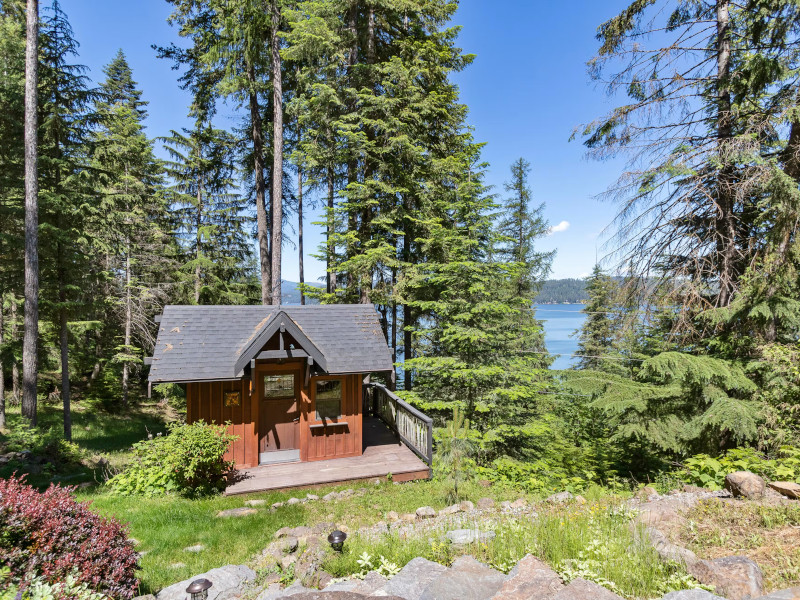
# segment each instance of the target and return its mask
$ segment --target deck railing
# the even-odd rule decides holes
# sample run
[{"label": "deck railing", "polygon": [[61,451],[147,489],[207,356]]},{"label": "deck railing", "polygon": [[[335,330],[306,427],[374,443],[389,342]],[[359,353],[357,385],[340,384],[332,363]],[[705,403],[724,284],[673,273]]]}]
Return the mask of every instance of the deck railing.
[{"label": "deck railing", "polygon": [[433,420],[404,401],[384,386],[376,383],[365,384],[366,405],[372,414],[382,419],[401,439],[406,445],[428,464],[432,463]]}]

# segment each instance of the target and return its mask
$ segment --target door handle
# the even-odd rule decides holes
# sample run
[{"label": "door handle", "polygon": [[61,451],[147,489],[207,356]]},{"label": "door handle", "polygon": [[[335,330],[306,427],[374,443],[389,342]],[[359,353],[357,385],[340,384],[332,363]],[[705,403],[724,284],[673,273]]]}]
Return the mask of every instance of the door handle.
[{"label": "door handle", "polygon": [[300,420],[300,418],[298,417],[294,419],[293,418],[293,422],[298,423]]}]

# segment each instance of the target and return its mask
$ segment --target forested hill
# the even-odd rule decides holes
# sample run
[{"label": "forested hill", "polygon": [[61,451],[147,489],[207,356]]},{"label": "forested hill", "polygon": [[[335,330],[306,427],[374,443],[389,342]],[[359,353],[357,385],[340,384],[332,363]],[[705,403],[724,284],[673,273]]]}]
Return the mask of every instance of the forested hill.
[{"label": "forested hill", "polygon": [[587,299],[585,280],[572,278],[563,279],[548,280],[543,283],[540,291],[534,299],[535,303],[542,304],[571,303],[572,304],[585,303]]}]

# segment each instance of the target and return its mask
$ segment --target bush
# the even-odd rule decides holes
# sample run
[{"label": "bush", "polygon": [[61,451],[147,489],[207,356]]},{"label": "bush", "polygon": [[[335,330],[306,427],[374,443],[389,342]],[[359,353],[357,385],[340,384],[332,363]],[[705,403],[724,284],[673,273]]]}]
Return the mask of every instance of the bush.
[{"label": "bush", "polygon": [[126,469],[109,480],[108,484],[115,493],[122,495],[140,495],[153,496],[175,493],[193,496],[204,495],[225,489],[225,476],[233,467],[233,462],[224,460],[224,455],[230,444],[238,438],[227,433],[225,425],[210,425],[200,421],[191,424],[169,424],[169,434],[135,444],[133,448],[134,459]]},{"label": "bush", "polygon": [[0,569],[0,600],[107,600],[108,597],[100,593],[92,591],[85,583],[79,583],[74,575],[69,575],[61,582],[52,584],[45,581],[40,577],[34,577],[27,580],[21,585],[8,582],[9,574],[8,569]]},{"label": "bush", "polygon": [[681,479],[689,483],[712,489],[721,489],[727,474],[737,471],[749,471],[757,474],[769,480],[785,480],[796,481],[800,480],[800,448],[788,446],[782,446],[777,457],[769,458],[760,454],[754,448],[740,448],[729,450],[717,458],[704,454],[695,455],[685,460],[683,468],[674,474]]},{"label": "bush", "polygon": [[10,581],[24,587],[36,578],[42,583],[57,584],[71,580],[77,587],[84,583],[88,589],[116,598],[131,599],[139,585],[135,575],[138,557],[128,539],[127,529],[115,520],[102,517],[91,511],[88,504],[76,501],[68,488],[52,486],[42,494],[21,479],[13,477],[7,480],[0,479],[0,563],[8,568]]},{"label": "bush", "polygon": [[44,429],[32,428],[25,424],[20,424],[11,429],[7,434],[6,445],[8,451],[17,451],[30,450],[34,455],[44,457],[49,462],[55,465],[62,466],[81,463],[84,454],[81,448],[75,443],[65,440],[60,431],[54,428]]}]

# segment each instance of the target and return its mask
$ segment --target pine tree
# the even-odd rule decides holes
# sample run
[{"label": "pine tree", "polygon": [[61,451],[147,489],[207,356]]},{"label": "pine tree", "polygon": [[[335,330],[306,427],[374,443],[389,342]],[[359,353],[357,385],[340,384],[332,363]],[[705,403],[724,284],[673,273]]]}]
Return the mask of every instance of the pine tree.
[{"label": "pine tree", "polygon": [[163,140],[172,159],[167,165],[167,172],[173,183],[170,201],[179,228],[178,232],[187,260],[182,268],[193,278],[192,293],[187,295],[193,304],[242,304],[247,300],[246,269],[251,257],[249,237],[244,216],[245,206],[235,190],[235,162],[236,142],[233,135],[198,121],[194,129],[180,133],[173,131],[171,136]]},{"label": "pine tree", "polygon": [[625,357],[617,350],[620,336],[618,303],[619,287],[611,277],[605,273],[599,265],[595,265],[592,274],[586,280],[586,289],[589,299],[582,311],[587,315],[580,329],[575,332],[579,336],[578,353],[580,357],[577,368],[597,370],[624,375],[625,370],[620,359]]}]

